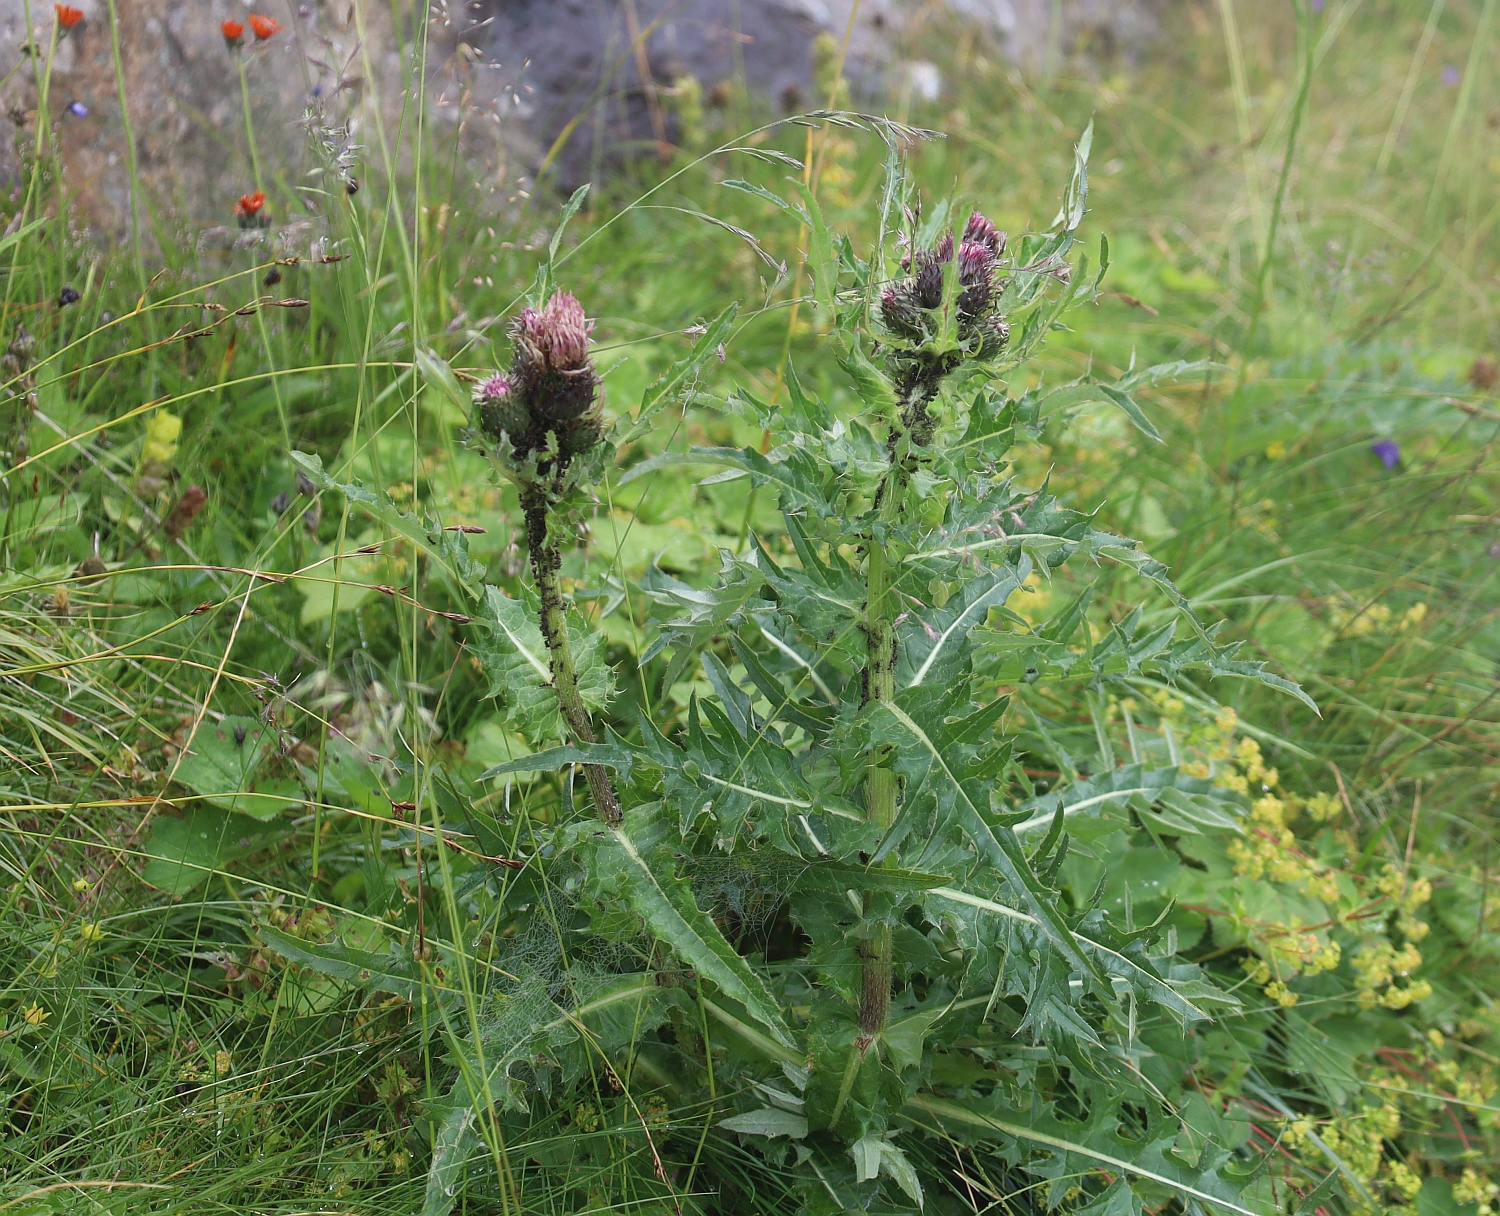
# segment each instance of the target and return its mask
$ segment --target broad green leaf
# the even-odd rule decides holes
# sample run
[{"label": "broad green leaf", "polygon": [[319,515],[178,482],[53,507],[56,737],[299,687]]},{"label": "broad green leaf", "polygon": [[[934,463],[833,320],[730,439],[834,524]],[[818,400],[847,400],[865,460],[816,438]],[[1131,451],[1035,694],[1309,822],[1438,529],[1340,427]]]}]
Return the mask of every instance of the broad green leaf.
[{"label": "broad green leaf", "polygon": [[717,1126],[733,1132],[770,1138],[785,1137],[795,1140],[802,1140],[808,1134],[808,1122],[806,1117],[789,1111],[772,1107],[767,1107],[725,1118]]},{"label": "broad green leaf", "polygon": [[948,1009],[941,1007],[930,1009],[918,1010],[903,1017],[892,1017],[880,1035],[882,1045],[892,1068],[898,1071],[920,1064],[923,1057],[924,1042],[932,1026],[943,1017]]},{"label": "broad green leaf", "polygon": [[195,805],[188,808],[181,817],[163,816],[157,818],[143,851],[147,858],[141,877],[147,884],[174,897],[188,894],[233,860],[264,848],[284,833],[274,825],[235,814],[213,805]]},{"label": "broad green leaf", "polygon": [[304,801],[300,785],[294,780],[266,776],[268,763],[278,752],[279,732],[258,718],[228,716],[217,722],[203,721],[175,769],[175,779],[217,805],[263,822]]}]

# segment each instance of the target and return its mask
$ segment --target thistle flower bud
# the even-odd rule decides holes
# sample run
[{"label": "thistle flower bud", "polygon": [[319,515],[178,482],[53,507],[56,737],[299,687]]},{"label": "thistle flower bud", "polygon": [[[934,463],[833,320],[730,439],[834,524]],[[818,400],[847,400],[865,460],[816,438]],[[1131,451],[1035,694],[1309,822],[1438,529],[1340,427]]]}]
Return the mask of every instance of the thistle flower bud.
[{"label": "thistle flower bud", "polygon": [[[958,250],[958,276],[960,289],[957,300],[959,335],[974,356],[987,357],[995,352],[1008,336],[1008,328],[990,316],[998,293],[997,267],[1006,245],[1006,237],[984,216],[975,211],[967,222]],[[953,236],[945,234],[935,249],[915,250],[902,260],[909,277],[884,289],[881,298],[881,317],[894,335],[918,343],[930,337],[936,326],[928,315],[941,306],[947,265],[955,258]]]},{"label": "thistle flower bud", "polygon": [[478,386],[474,395],[480,429],[492,439],[508,438],[516,462],[548,450],[548,434],[554,435],[562,465],[594,448],[603,437],[603,422],[598,405],[599,376],[588,353],[594,324],[574,295],[557,291],[540,310],[526,308],[510,327],[515,353],[508,373],[493,375]]},{"label": "thistle flower bud", "polygon": [[988,218],[976,211],[971,214],[967,223],[963,237],[964,242],[982,245],[990,250],[993,256],[997,258],[1004,253],[1007,242],[1007,235],[998,229]]},{"label": "thistle flower bud", "polygon": [[488,435],[498,438],[502,435],[511,436],[513,445],[529,427],[528,413],[512,391],[508,377],[498,372],[480,384],[474,395],[481,429]]},{"label": "thistle flower bud", "polygon": [[914,249],[901,260],[907,277],[884,287],[880,299],[880,314],[887,329],[905,344],[896,344],[889,358],[901,407],[901,425],[915,444],[926,445],[931,439],[936,423],[928,408],[939,392],[941,381],[967,358],[991,359],[1003,348],[1010,334],[1006,322],[995,313],[1000,290],[999,265],[1007,240],[989,219],[975,211],[968,219],[956,250],[958,290],[955,301],[958,347],[939,350],[933,342],[942,326],[936,311],[942,307],[949,266],[956,259],[953,235],[945,234],[934,249]]}]

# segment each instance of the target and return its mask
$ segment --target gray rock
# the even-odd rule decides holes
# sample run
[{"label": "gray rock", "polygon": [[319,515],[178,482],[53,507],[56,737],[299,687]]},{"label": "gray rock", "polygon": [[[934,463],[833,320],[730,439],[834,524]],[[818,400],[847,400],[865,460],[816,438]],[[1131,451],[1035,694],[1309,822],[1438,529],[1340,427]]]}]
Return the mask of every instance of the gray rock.
[{"label": "gray rock", "polygon": [[490,88],[520,98],[519,114],[543,158],[566,131],[554,161],[565,184],[596,177],[619,157],[653,151],[659,141],[676,143],[681,134],[668,90],[679,77],[689,74],[709,88],[734,79],[789,113],[812,108],[813,42],[824,26],[794,0],[561,0],[482,0],[474,5],[477,27],[464,39],[480,47],[493,70]]},{"label": "gray rock", "polygon": [[[219,27],[226,17],[245,22],[253,8],[244,0],[116,0],[124,105],[117,82],[107,0],[74,0],[86,17],[55,48],[39,143],[46,156],[53,131],[65,182],[87,228],[118,239],[139,224],[144,245],[225,244],[222,235],[198,241],[205,229],[228,227],[230,248],[245,243],[235,236],[235,202],[258,185],[247,148],[239,72],[244,66],[263,185],[283,238],[307,244],[320,232],[318,217],[339,199],[348,167],[330,164],[343,145],[363,144],[366,158],[381,158],[380,133],[401,131],[403,48],[388,5],[367,0],[251,0],[254,10],[276,16],[283,29],[259,46],[247,27],[244,50],[228,51]],[[465,210],[500,210],[544,163],[561,186],[600,178],[625,157],[651,153],[681,139],[673,82],[689,75],[700,83],[712,110],[741,84],[783,113],[816,108],[813,40],[825,30],[842,39],[854,0],[434,0],[429,28],[428,119],[440,133],[457,130],[477,200],[464,200]],[[852,33],[847,71],[858,102],[879,109],[896,87],[936,100],[945,88],[937,66],[906,60],[923,23],[957,17],[982,24],[1005,54],[1036,71],[1061,64],[1082,39],[1099,52],[1137,54],[1153,34],[1162,0],[948,0],[949,16],[918,0],[863,0]],[[28,32],[25,0],[0,0],[0,104],[11,117],[15,140],[0,140],[0,189],[15,194],[24,178],[22,160],[37,146],[41,88],[55,23],[52,5],[31,0]],[[125,138],[127,112],[137,178],[144,189],[132,214],[131,146]]]},{"label": "gray rock", "polygon": [[917,97],[934,100],[943,90],[932,63],[908,63],[901,47],[937,17],[976,22],[1016,64],[1036,72],[1054,71],[1082,47],[1094,55],[1137,57],[1156,34],[1162,0],[948,0],[946,14],[916,0],[863,0],[850,27],[855,0],[478,0],[469,4],[474,23],[463,39],[481,52],[492,74],[481,92],[495,98],[514,97],[527,134],[535,141],[535,163],[548,163],[564,186],[599,177],[617,159],[678,140],[671,90],[674,80],[689,74],[710,91],[736,79],[784,113],[825,105],[814,86],[813,40],[825,30],[839,40],[851,34],[846,73],[860,102],[879,107],[895,88],[910,88]]}]

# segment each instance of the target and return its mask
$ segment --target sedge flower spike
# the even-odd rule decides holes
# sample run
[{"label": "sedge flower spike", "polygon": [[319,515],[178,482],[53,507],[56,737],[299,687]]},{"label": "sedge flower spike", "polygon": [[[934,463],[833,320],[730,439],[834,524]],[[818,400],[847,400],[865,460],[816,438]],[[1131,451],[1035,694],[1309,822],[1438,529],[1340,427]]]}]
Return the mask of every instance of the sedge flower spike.
[{"label": "sedge flower spike", "polygon": [[508,438],[515,462],[549,450],[549,435],[555,437],[560,472],[572,459],[593,449],[603,437],[603,421],[598,407],[599,377],[589,353],[594,325],[574,295],[557,291],[541,309],[526,308],[510,327],[515,350],[509,373],[493,375],[476,388],[475,401],[481,430],[492,439]]}]

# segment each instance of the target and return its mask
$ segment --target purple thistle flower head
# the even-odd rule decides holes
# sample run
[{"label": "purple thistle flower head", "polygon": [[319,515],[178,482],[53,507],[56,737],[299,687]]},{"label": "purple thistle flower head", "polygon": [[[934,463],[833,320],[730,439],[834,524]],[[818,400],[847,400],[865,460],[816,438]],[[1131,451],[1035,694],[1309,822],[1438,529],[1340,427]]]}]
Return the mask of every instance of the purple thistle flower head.
[{"label": "purple thistle flower head", "polygon": [[571,293],[557,291],[540,311],[529,308],[523,311],[514,328],[518,342],[526,344],[535,360],[556,371],[581,370],[588,362],[588,350],[594,325],[593,320],[587,317],[581,304]]},{"label": "purple thistle flower head", "polygon": [[[556,291],[541,309],[527,308],[512,322],[513,360],[508,372],[493,374],[476,387],[474,397],[480,430],[493,439],[509,441],[511,455],[518,467],[534,455],[538,458],[536,473],[561,471],[573,458],[595,448],[605,433],[599,406],[599,376],[588,354],[594,324],[574,295]],[[546,453],[556,451],[557,461]]]},{"label": "purple thistle flower head", "polygon": [[995,260],[995,254],[988,245],[966,240],[960,247],[959,256],[960,282],[967,287],[988,283]]},{"label": "purple thistle flower head", "polygon": [[986,217],[976,211],[971,214],[966,226],[963,238],[965,244],[974,243],[986,247],[994,257],[1000,256],[1004,251],[1007,241],[1006,234],[1002,232]]},{"label": "purple thistle flower head", "polygon": [[473,393],[480,428],[495,439],[508,436],[513,445],[519,443],[529,426],[529,416],[524,404],[518,401],[512,393],[510,379],[506,374],[497,372],[479,384]]},{"label": "purple thistle flower head", "polygon": [[1386,470],[1393,471],[1399,466],[1401,458],[1399,444],[1391,439],[1382,439],[1371,445],[1371,450],[1382,462]]},{"label": "purple thistle flower head", "polygon": [[[977,350],[988,356],[995,352],[997,338],[1005,329],[988,324],[995,297],[995,271],[1007,239],[988,218],[976,211],[969,216],[957,251],[960,291],[957,303],[961,335],[967,340],[979,340]],[[938,308],[943,300],[944,266],[955,259],[953,234],[944,234],[933,249],[914,249],[901,260],[910,277],[881,291],[881,314],[889,329],[909,340],[920,341],[931,331],[922,314]]]}]

